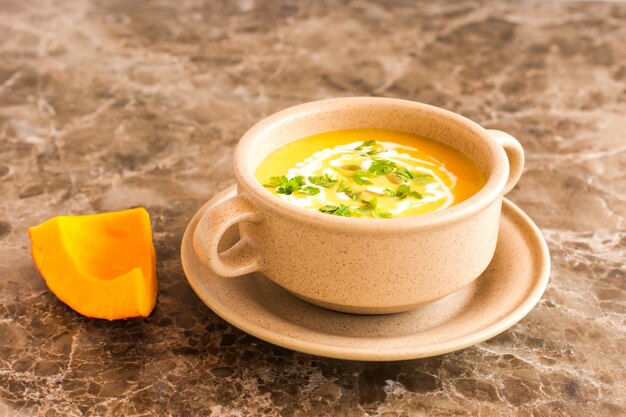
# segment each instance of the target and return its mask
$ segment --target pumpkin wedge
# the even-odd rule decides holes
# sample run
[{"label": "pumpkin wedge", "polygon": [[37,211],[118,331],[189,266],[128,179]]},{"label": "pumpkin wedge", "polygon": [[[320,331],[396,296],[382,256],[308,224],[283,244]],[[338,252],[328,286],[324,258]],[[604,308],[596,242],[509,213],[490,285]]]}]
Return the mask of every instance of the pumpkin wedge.
[{"label": "pumpkin wedge", "polygon": [[116,212],[79,216],[58,216],[28,230],[32,245],[32,256],[37,267],[50,289],[60,300],[79,313],[86,316],[111,320],[136,317],[147,317],[155,307],[157,295],[156,264],[149,214],[144,208],[138,208]]}]

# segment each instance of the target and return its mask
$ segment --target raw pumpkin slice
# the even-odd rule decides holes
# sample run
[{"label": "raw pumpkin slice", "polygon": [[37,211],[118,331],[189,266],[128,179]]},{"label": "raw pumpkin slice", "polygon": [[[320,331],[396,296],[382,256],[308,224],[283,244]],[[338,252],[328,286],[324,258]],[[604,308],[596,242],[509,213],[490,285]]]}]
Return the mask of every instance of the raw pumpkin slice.
[{"label": "raw pumpkin slice", "polygon": [[113,320],[134,317],[147,317],[155,307],[157,295],[156,264],[149,215],[145,209],[138,208],[123,211],[81,216],[58,216],[28,230],[32,245],[32,254],[35,264],[52,292],[62,301],[79,313],[89,317]]}]

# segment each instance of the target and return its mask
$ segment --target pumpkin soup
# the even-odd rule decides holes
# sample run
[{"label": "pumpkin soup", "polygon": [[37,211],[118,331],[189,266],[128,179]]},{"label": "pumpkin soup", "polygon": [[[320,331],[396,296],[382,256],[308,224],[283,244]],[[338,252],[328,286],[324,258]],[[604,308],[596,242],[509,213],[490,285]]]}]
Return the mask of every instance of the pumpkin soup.
[{"label": "pumpkin soup", "polygon": [[356,129],[326,132],[294,141],[272,152],[260,165],[255,173],[257,180],[278,197],[304,208],[338,216],[374,218],[407,217],[444,209],[465,200],[477,192],[485,184],[485,178],[477,165],[462,153],[448,146],[436,141],[408,133],[375,129]]}]

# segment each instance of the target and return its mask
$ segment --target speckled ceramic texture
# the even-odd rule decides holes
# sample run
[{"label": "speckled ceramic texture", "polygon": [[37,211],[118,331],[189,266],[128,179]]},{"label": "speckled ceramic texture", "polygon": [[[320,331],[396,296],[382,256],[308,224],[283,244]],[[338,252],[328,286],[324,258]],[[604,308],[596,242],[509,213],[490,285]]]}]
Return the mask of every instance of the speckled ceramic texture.
[{"label": "speckled ceramic texture", "polygon": [[[525,316],[539,300],[548,282],[550,265],[547,246],[538,229],[526,214],[509,201],[505,199],[497,247],[492,262],[481,276],[465,287],[439,300],[405,313],[370,316],[340,313],[311,305],[293,296],[258,272],[238,279],[225,279],[217,275],[200,262],[192,247],[192,236],[203,211],[235,195],[234,185],[215,196],[198,212],[188,226],[183,239],[181,251],[182,264],[192,288],[207,305],[228,322],[257,337],[284,347],[312,354],[343,359],[378,361],[409,359],[432,356],[464,348],[494,336],[508,328]],[[238,238],[236,228],[230,228],[221,245],[227,246]]]},{"label": "speckled ceramic texture", "polygon": [[[230,278],[258,271],[294,294],[315,304],[339,311],[367,314],[391,313],[411,310],[421,304],[439,299],[470,283],[483,272],[491,260],[496,246],[503,193],[511,189],[519,178],[523,165],[523,150],[515,139],[503,132],[486,130],[469,120],[451,112],[421,103],[388,98],[357,97],[324,100],[296,106],[277,113],[258,123],[243,136],[234,153],[234,170],[238,180],[238,195],[206,210],[196,230],[194,241],[195,253],[218,275]],[[485,187],[465,201],[447,209],[419,216],[389,219],[362,219],[331,216],[302,208],[279,199],[263,187],[253,176],[258,164],[271,152],[287,143],[316,133],[351,128],[378,128],[410,132],[441,141],[461,151],[477,162],[487,177]],[[242,240],[221,255],[217,249],[220,238],[229,227],[239,222]]]}]

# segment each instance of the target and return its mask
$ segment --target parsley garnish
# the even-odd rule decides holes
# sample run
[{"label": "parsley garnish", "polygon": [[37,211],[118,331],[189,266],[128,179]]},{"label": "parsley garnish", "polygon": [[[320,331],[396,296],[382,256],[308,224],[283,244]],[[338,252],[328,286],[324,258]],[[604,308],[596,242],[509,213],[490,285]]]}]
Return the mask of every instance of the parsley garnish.
[{"label": "parsley garnish", "polygon": [[315,195],[319,193],[321,189],[309,185],[305,185],[305,180],[303,176],[296,176],[292,178],[288,178],[285,176],[275,176],[270,178],[270,182],[264,185],[265,187],[276,188],[276,193],[281,194],[290,195],[295,192],[298,191],[305,194],[311,195]]},{"label": "parsley garnish", "polygon": [[384,190],[385,195],[391,197],[395,197],[400,199],[404,199],[408,197],[412,197],[418,199],[423,198],[422,194],[416,191],[411,191],[410,186],[406,185],[399,185],[395,192],[389,189]]},{"label": "parsley garnish", "polygon": [[304,186],[298,190],[299,192],[310,195],[315,195],[319,193],[320,193],[320,189],[316,187],[312,186]]},{"label": "parsley garnish", "polygon": [[375,218],[389,218],[393,215],[389,212],[377,209],[378,200],[375,195],[371,200],[367,201],[363,200],[361,201],[365,204],[357,209],[358,212],[365,215],[369,214]]},{"label": "parsley garnish", "polygon": [[376,210],[378,200],[376,196],[375,196],[369,201],[362,200],[365,204],[357,209],[358,212],[362,214],[367,214],[371,213],[375,208]]},{"label": "parsley garnish", "polygon": [[365,141],[360,145],[357,147],[353,149],[355,150],[361,150],[366,147],[374,146],[376,143],[376,141],[374,140],[368,140],[370,141]]},{"label": "parsley garnish", "polygon": [[390,212],[377,209],[371,211],[371,215],[375,218],[391,218],[392,216],[392,214]]},{"label": "parsley garnish", "polygon": [[411,171],[405,167],[401,166],[396,168],[394,172],[387,173],[389,180],[395,183],[408,183],[412,181],[418,185],[423,185],[427,183],[432,179],[432,175],[428,174],[422,174]]},{"label": "parsley garnish", "polygon": [[304,185],[304,176],[296,176],[284,182],[278,186],[277,191],[280,194],[284,194],[289,195],[298,190]]},{"label": "parsley garnish", "polygon": [[308,179],[310,183],[327,188],[334,186],[337,182],[338,181],[334,179],[327,174],[323,175],[325,176],[309,176]]},{"label": "parsley garnish", "polygon": [[266,184],[263,184],[264,187],[277,187],[282,184],[287,182],[288,181],[286,176],[275,176],[271,177],[270,182]]},{"label": "parsley garnish", "polygon": [[417,174],[408,170],[406,167],[401,166],[396,169],[395,173],[399,178],[405,182],[409,182],[415,178],[416,178]]},{"label": "parsley garnish", "polygon": [[397,165],[393,162],[385,159],[379,158],[375,158],[367,171],[371,173],[377,175],[383,175],[394,170]]},{"label": "parsley garnish", "polygon": [[373,147],[370,150],[360,155],[365,156],[370,156],[375,155],[386,150],[385,148],[377,144],[375,140],[370,140],[364,142],[353,150],[357,151],[362,150],[367,147]]},{"label": "parsley garnish", "polygon": [[341,206],[327,205],[319,209],[320,212],[333,215],[345,217],[351,217],[351,208],[343,204],[339,204]]},{"label": "parsley garnish", "polygon": [[280,194],[290,195],[294,192],[300,190],[304,184],[304,176],[296,176],[290,179],[285,176],[276,176],[270,178],[270,183],[263,185],[266,187],[276,187],[276,192]]},{"label": "parsley garnish", "polygon": [[339,193],[344,193],[349,197],[354,200],[358,200],[358,194],[353,191],[344,181],[341,181],[338,186],[337,191]]},{"label": "parsley garnish", "polygon": [[371,178],[372,176],[373,175],[368,172],[364,171],[356,171],[352,177],[351,178],[354,182],[360,185],[368,185],[373,183],[365,178]]},{"label": "parsley garnish", "polygon": [[339,184],[337,191],[338,192],[352,192],[351,188],[344,183],[344,181],[341,181]]},{"label": "parsley garnish", "polygon": [[415,174],[414,172],[414,176],[413,180],[415,184],[419,185],[423,185],[431,181],[433,177],[432,175],[428,174]]}]

